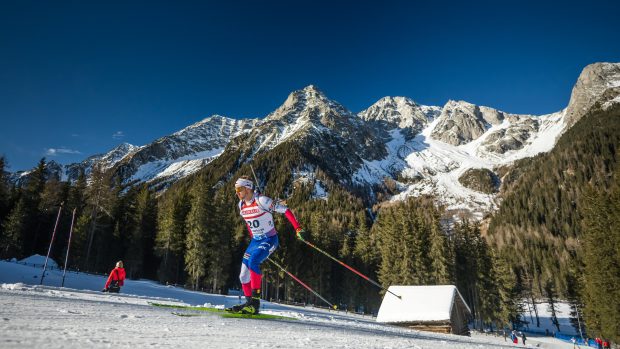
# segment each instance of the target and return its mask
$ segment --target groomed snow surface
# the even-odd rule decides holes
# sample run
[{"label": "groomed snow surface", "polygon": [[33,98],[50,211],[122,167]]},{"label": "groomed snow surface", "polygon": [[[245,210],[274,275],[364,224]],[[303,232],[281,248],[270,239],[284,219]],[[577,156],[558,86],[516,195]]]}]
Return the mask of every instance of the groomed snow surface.
[{"label": "groomed snow surface", "polygon": [[[222,296],[190,291],[145,280],[127,280],[121,294],[110,294],[99,292],[107,279],[103,276],[71,272],[66,274],[65,287],[61,289],[62,270],[54,269],[46,273],[43,286],[39,286],[42,268],[0,260],[0,348],[224,348],[378,348],[487,348],[516,347],[501,337],[481,335],[470,337],[429,333],[376,323],[373,317],[306,307],[296,307],[263,302],[263,313],[291,317],[298,320],[260,320],[225,318],[213,313],[201,312],[199,316],[183,317],[171,314],[175,309],[152,307],[148,302],[221,307],[237,304],[238,296]],[[549,348],[569,348],[573,346],[548,337],[539,341],[532,339],[527,341],[528,347],[539,346]]]}]

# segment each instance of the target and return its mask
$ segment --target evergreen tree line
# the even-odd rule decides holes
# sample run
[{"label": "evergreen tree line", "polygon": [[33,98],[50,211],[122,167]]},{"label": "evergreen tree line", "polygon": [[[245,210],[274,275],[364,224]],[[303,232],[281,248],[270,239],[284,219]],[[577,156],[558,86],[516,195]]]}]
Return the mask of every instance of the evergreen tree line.
[{"label": "evergreen tree line", "polygon": [[519,318],[512,275],[506,266],[501,264],[482,236],[479,224],[465,220],[456,223],[446,217],[444,210],[435,206],[436,201],[433,197],[410,198],[404,202],[383,207],[368,234],[357,239],[356,251],[360,258],[371,267],[376,266],[379,279],[383,285],[440,285],[451,284],[455,285],[471,309],[476,327],[480,329],[489,326],[506,326],[515,324]]},{"label": "evergreen tree line", "polygon": [[65,261],[72,218],[74,222],[68,263],[68,267],[77,270],[104,273],[109,271],[117,260],[124,259],[129,278],[156,277],[157,265],[154,246],[157,221],[157,199],[145,184],[132,187],[123,187],[100,169],[94,167],[87,185],[86,175],[82,172],[74,183],[63,182],[47,169],[46,162],[43,158],[23,181],[11,185],[4,170],[5,160],[0,157],[0,242],[0,258],[22,258],[35,254],[46,255],[58,219],[56,235],[49,255],[58,262]]},{"label": "evergreen tree line", "polygon": [[620,342],[620,278],[620,169],[617,169],[614,176],[615,180],[607,190],[600,186],[590,185],[587,189],[581,202],[583,218],[582,224],[583,234],[583,266],[580,274],[576,279],[579,289],[580,295],[579,299],[584,306],[584,318],[589,330],[605,338],[609,338],[616,342]]},{"label": "evergreen tree line", "polygon": [[561,137],[554,148],[548,153],[520,161],[504,178],[503,200],[499,209],[490,220],[487,236],[490,245],[514,272],[520,299],[528,299],[527,309],[532,315],[529,321],[539,327],[537,304],[544,300],[551,304],[549,311],[555,313],[555,304],[559,298],[570,303],[572,324],[585,335],[605,337],[617,342],[620,338],[618,315],[620,311],[620,298],[615,290],[620,276],[620,264],[617,259],[620,230],[616,222],[620,211],[616,192],[618,185],[618,149],[620,145],[620,107],[616,106],[605,110],[597,108],[578,122]]}]

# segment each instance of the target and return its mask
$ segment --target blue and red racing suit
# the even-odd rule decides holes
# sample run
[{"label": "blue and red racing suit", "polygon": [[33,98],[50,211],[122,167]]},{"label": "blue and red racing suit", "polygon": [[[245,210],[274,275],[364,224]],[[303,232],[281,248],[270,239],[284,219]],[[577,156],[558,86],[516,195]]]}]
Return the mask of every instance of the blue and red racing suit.
[{"label": "blue and red racing suit", "polygon": [[240,275],[240,279],[243,289],[244,295],[248,297],[252,295],[252,289],[261,289],[262,274],[260,270],[260,264],[272,253],[276,250],[279,244],[278,238],[273,219],[273,212],[283,213],[290,222],[295,230],[299,229],[299,224],[293,214],[287,206],[274,201],[270,198],[259,194],[254,194],[252,200],[248,203],[243,200],[239,202],[240,213],[245,221],[252,240],[247,248],[243,257]]}]

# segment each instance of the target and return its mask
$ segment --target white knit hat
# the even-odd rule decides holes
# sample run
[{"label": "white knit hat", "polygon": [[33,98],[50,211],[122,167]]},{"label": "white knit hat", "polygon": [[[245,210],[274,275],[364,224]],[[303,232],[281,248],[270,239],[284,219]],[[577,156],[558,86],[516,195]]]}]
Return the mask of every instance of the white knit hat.
[{"label": "white knit hat", "polygon": [[252,190],[253,189],[253,185],[252,181],[243,178],[239,178],[235,183],[235,187],[244,187],[248,188]]}]

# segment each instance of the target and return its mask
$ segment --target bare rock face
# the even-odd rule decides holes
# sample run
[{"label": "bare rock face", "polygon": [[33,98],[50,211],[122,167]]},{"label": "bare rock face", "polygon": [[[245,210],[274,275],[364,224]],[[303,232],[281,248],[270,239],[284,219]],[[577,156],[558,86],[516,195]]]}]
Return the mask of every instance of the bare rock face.
[{"label": "bare rock face", "polygon": [[480,137],[493,125],[501,123],[505,117],[503,112],[491,108],[478,106],[473,104],[462,101],[454,101],[450,100],[444,107],[439,118],[440,120],[430,135],[435,139],[454,145],[460,145],[465,144]]},{"label": "bare rock face", "polygon": [[440,115],[441,111],[440,107],[420,105],[408,98],[404,97],[384,97],[371,106],[367,109],[360,112],[358,116],[363,120],[376,125],[378,127],[387,130],[398,128],[404,131],[409,135],[414,136],[418,133],[431,121]]},{"label": "bare rock face", "polygon": [[483,193],[490,194],[497,192],[500,184],[500,181],[497,175],[492,171],[488,169],[484,168],[471,168],[461,175],[458,180],[462,185],[466,187]]},{"label": "bare rock face", "polygon": [[620,63],[594,63],[585,67],[579,77],[572,91],[571,98],[567,110],[566,128],[568,128],[572,126],[592,108],[597,103],[602,104],[615,99],[620,95]]},{"label": "bare rock face", "polygon": [[526,142],[534,133],[538,132],[540,123],[537,119],[531,118],[523,118],[512,123],[510,127],[498,130],[488,135],[482,145],[486,151],[494,153],[503,154],[508,151],[522,149]]}]

